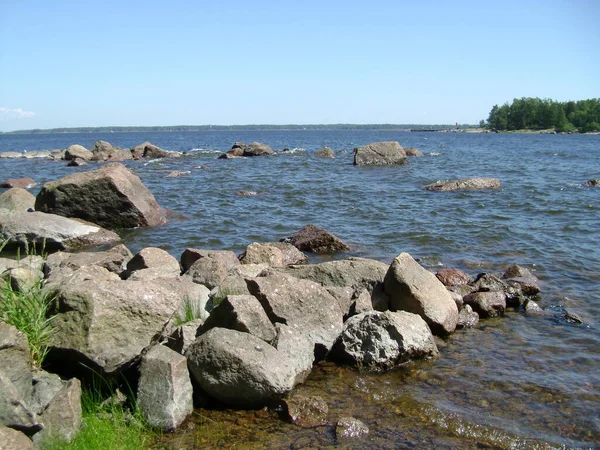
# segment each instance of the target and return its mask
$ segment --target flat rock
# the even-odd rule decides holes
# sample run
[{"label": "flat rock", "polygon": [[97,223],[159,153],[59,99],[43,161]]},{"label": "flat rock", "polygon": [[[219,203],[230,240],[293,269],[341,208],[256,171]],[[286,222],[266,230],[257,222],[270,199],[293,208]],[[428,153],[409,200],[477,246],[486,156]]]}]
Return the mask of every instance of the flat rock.
[{"label": "flat rock", "polygon": [[[141,250],[128,261],[126,268],[128,277],[133,273],[146,269],[156,269],[162,277],[176,277],[180,275],[181,271],[179,261],[165,250],[154,247],[148,247]],[[154,278],[159,278],[159,276],[155,276]]]},{"label": "flat rock", "polygon": [[492,188],[495,189],[502,187],[500,181],[496,178],[467,178],[461,179],[440,181],[427,185],[423,189],[431,191],[448,191],[463,190],[486,189]]},{"label": "flat rock", "polygon": [[328,414],[328,405],[322,397],[318,396],[307,396],[294,394],[283,400],[283,405],[286,412],[288,420],[295,425],[305,428],[311,428],[326,425]]},{"label": "flat rock", "polygon": [[257,142],[253,142],[243,147],[243,156],[249,157],[258,156],[268,156],[276,154],[271,147],[265,144]]},{"label": "flat rock", "polygon": [[51,214],[40,212],[17,212],[4,209],[0,209],[0,241],[8,241],[8,247],[29,247],[45,245],[45,250],[49,251],[62,250],[76,250],[94,246],[113,245],[120,241],[120,237],[115,233],[92,223]]}]

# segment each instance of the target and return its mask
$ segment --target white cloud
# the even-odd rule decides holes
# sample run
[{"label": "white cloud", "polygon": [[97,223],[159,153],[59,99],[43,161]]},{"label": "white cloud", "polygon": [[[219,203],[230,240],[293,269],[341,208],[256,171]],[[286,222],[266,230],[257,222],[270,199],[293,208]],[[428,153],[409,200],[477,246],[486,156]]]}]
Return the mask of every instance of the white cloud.
[{"label": "white cloud", "polygon": [[36,114],[30,111],[25,111],[20,108],[12,109],[4,107],[0,107],[0,117],[5,118],[27,118],[34,117]]}]

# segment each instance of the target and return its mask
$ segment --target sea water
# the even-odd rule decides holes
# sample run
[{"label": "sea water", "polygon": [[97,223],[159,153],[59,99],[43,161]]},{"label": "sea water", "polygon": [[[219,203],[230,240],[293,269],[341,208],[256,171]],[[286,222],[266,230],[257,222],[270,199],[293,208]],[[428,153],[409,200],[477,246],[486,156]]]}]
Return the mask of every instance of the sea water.
[{"label": "sea water", "polygon": [[[141,133],[0,135],[0,152],[47,150],[79,143],[90,149],[99,138],[126,149],[147,140],[167,150],[181,152],[182,158],[124,162],[137,174],[171,216],[168,224],[163,227],[120,231],[125,243],[134,253],[147,246],[163,247],[178,259],[185,248],[226,249],[241,253],[249,243],[278,240],[311,223],[328,229],[353,247],[349,253],[313,258],[314,262],[357,255],[389,263],[399,252],[408,252],[431,271],[454,266],[474,275],[483,272],[499,272],[516,263],[527,267],[539,278],[543,289],[539,303],[547,314],[533,316],[510,310],[504,318],[482,321],[476,328],[458,332],[439,344],[441,354],[437,361],[411,364],[383,375],[373,375],[321,363],[299,391],[323,397],[329,404],[331,424],[340,416],[356,416],[371,428],[368,439],[344,447],[399,448],[596,448],[600,439],[600,329],[600,188],[581,186],[587,180],[600,177],[600,135],[573,135],[434,133],[352,130],[276,130],[268,131],[215,131],[172,133]],[[215,445],[264,448],[336,447],[332,425],[308,430],[286,424],[260,412],[201,410],[195,431],[185,427],[169,439],[191,446]],[[417,147],[425,156],[411,158],[408,165],[396,167],[353,167],[352,148],[376,141],[397,141],[405,147]],[[40,185],[76,171],[91,170],[95,164],[71,169],[62,161],[39,159],[0,159],[0,180],[30,176]],[[500,189],[440,193],[425,191],[421,187],[439,180],[467,177],[497,177],[502,185]],[[220,160],[216,157],[237,142],[264,142],[280,152],[277,156]],[[334,159],[315,158],[314,152],[325,145],[337,152]],[[172,171],[186,172],[184,177],[166,177]],[[255,191],[257,196],[239,196],[239,191]],[[578,316],[581,322],[567,319],[566,312]]]}]

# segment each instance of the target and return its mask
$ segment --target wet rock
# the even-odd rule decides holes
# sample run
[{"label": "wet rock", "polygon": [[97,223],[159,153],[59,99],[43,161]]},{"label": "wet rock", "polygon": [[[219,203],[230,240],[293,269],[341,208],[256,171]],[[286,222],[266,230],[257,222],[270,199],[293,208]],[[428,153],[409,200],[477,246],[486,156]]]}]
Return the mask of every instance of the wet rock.
[{"label": "wet rock", "polygon": [[126,161],[133,160],[133,156],[130,150],[128,149],[114,148],[113,151],[108,158],[108,161]]},{"label": "wet rock", "polygon": [[0,194],[0,209],[4,208],[13,211],[26,212],[30,209],[34,209],[35,203],[35,196],[34,196],[26,190],[22,188],[12,188]]},{"label": "wet rock", "polygon": [[350,247],[337,237],[326,230],[316,226],[309,224],[297,232],[282,241],[290,243],[300,250],[317,253],[332,253],[350,250]]},{"label": "wet rock", "polygon": [[0,241],[6,241],[9,248],[19,247],[24,248],[40,247],[44,245],[46,251],[67,250],[75,250],[89,247],[115,244],[120,241],[120,237],[115,233],[92,223],[72,219],[53,214],[48,214],[41,212],[18,212],[0,209]]},{"label": "wet rock", "polygon": [[93,152],[80,145],[75,144],[68,147],[65,152],[64,159],[68,161],[79,159],[85,161],[91,160],[94,155]]},{"label": "wet rock", "polygon": [[328,408],[327,404],[323,398],[319,396],[306,396],[295,394],[283,400],[283,405],[286,412],[287,418],[291,423],[304,428],[310,428],[325,425],[327,424]]},{"label": "wet rock", "polygon": [[526,314],[543,314],[545,313],[543,309],[534,301],[530,299],[529,299],[525,302],[524,306]]},{"label": "wet rock", "polygon": [[506,294],[502,291],[485,291],[483,292],[475,292],[468,295],[463,298],[465,304],[471,306],[473,310],[479,314],[483,318],[503,316],[506,308]]},{"label": "wet rock", "polygon": [[297,374],[288,357],[261,339],[247,333],[221,328],[213,328],[198,338],[191,344],[186,353],[189,369],[193,378],[207,394],[225,403],[245,407],[253,407],[262,406],[274,399],[278,398],[291,391],[295,385]]},{"label": "wet rock", "polygon": [[273,149],[268,145],[256,142],[252,142],[243,148],[243,156],[249,157],[258,156],[263,156],[274,155]]},{"label": "wet rock", "polygon": [[146,158],[156,159],[157,158],[166,158],[179,157],[180,155],[179,153],[171,152],[165,150],[155,145],[150,143],[146,143],[144,150],[143,157]]},{"label": "wet rock", "polygon": [[284,266],[284,256],[282,251],[278,248],[268,243],[252,243],[246,247],[245,252],[238,258],[242,264],[258,264],[265,263],[269,265],[269,266],[278,267]]},{"label": "wet rock", "polygon": [[[165,250],[154,247],[148,247],[143,249],[130,259],[126,267],[126,279],[134,274],[138,274],[137,280],[142,278],[151,279],[165,277],[178,277],[181,272],[179,261]],[[152,275],[144,278],[143,273],[150,271]]]},{"label": "wet rock", "polygon": [[425,321],[418,315],[403,311],[395,312],[381,312],[373,311],[363,313],[349,318],[344,325],[344,329],[334,344],[329,356],[331,358],[349,361],[358,366],[376,371],[390,369],[409,360],[435,357],[439,353],[430,330]]},{"label": "wet rock", "polygon": [[369,428],[361,421],[353,417],[343,417],[338,420],[335,431],[337,440],[343,440],[356,439],[369,434]]},{"label": "wet rock", "polygon": [[579,324],[583,324],[585,322],[584,321],[580,314],[576,313],[576,312],[569,309],[565,309],[564,313],[564,317],[567,322]]},{"label": "wet rock", "polygon": [[422,267],[407,253],[401,253],[393,261],[385,277],[384,285],[385,291],[390,296],[390,305],[392,310],[402,310],[418,314],[425,320],[434,334],[443,336],[453,332],[458,321],[458,310],[456,304],[445,287],[433,274]]},{"label": "wet rock", "polygon": [[472,285],[475,290],[480,292],[499,291],[504,292],[507,306],[520,306],[525,300],[520,283],[515,281],[510,283],[501,279],[490,273],[483,273],[478,275]]},{"label": "wet rock", "polygon": [[82,280],[73,285],[69,284],[58,287],[53,312],[57,314],[53,321],[53,326],[56,331],[52,338],[52,347],[57,351],[67,352],[70,356],[68,363],[75,364],[82,361],[104,374],[116,373],[127,368],[137,361],[141,351],[151,343],[155,337],[161,333],[164,327],[183,302],[181,294],[151,281]]},{"label": "wet rock", "polygon": [[315,154],[316,157],[325,158],[335,158],[335,152],[330,148],[326,146],[316,151]]},{"label": "wet rock", "polygon": [[181,265],[184,271],[184,276],[189,277],[196,283],[206,285],[210,290],[220,285],[234,267],[241,265],[234,252],[228,251],[197,250],[193,249],[186,249],[182,255],[181,260]]},{"label": "wet rock", "polygon": [[171,178],[181,177],[190,175],[191,172],[189,171],[179,171],[175,170],[168,173],[166,177]]},{"label": "wet rock", "polygon": [[0,448],[4,450],[34,450],[35,448],[33,442],[25,434],[20,431],[0,425],[0,442],[3,444],[0,444]]},{"label": "wet rock", "polygon": [[479,321],[479,314],[473,311],[472,307],[468,304],[465,304],[460,310],[459,314],[459,318],[457,328],[462,328],[473,327],[477,325]]},{"label": "wet rock", "polygon": [[63,388],[57,393],[40,415],[40,420],[45,428],[33,437],[34,443],[39,446],[47,440],[54,440],[59,439],[70,443],[81,428],[82,422],[81,391],[81,383],[76,377],[67,382]]},{"label": "wet rock", "polygon": [[423,152],[415,148],[405,147],[404,149],[407,156],[410,157],[419,157],[424,156]]},{"label": "wet rock", "polygon": [[362,166],[365,165],[404,165],[408,163],[408,160],[405,152],[398,142],[376,142],[354,149],[354,165]]},{"label": "wet rock", "polygon": [[258,195],[258,192],[254,191],[240,191],[236,192],[236,195],[241,196],[254,196]]},{"label": "wet rock", "polygon": [[18,179],[12,179],[6,180],[0,184],[0,188],[12,188],[29,189],[33,187],[37,184],[32,178],[22,178]]},{"label": "wet rock", "polygon": [[455,286],[468,284],[473,281],[472,277],[462,271],[458,269],[452,268],[444,269],[437,272],[436,275],[437,279],[445,286]]},{"label": "wet rock", "polygon": [[306,334],[318,348],[318,353],[325,355],[343,328],[343,315],[336,300],[322,285],[306,280],[300,280],[293,277],[280,274],[274,274],[264,277],[247,279],[247,284],[251,294],[258,298],[272,323],[284,323],[291,327],[295,327],[301,332]]},{"label": "wet rock", "polygon": [[57,181],[45,183],[36,200],[36,210],[56,214],[63,216],[84,219],[111,229],[158,226],[166,223],[165,212],[159,206],[154,197],[137,176],[120,163],[109,163],[96,170],[71,174]]},{"label": "wet rock", "polygon": [[146,421],[153,427],[166,431],[171,431],[178,427],[193,410],[193,390],[187,365],[187,361],[185,357],[161,345],[156,345],[142,357],[140,369],[140,378],[137,395],[138,404],[141,412]]},{"label": "wet rock", "polygon": [[198,336],[213,328],[218,327],[231,329],[251,334],[271,344],[275,342],[277,334],[262,306],[256,297],[249,295],[229,295],[212,310],[210,315],[202,326],[198,329]]},{"label": "wet rock", "polygon": [[458,179],[441,181],[427,185],[423,189],[431,191],[447,191],[481,189],[486,189],[490,188],[495,189],[500,188],[501,185],[499,180],[495,178],[467,178],[465,179]]},{"label": "wet rock", "polygon": [[600,180],[598,179],[591,179],[584,183],[583,182],[583,186],[588,187],[600,187]]}]

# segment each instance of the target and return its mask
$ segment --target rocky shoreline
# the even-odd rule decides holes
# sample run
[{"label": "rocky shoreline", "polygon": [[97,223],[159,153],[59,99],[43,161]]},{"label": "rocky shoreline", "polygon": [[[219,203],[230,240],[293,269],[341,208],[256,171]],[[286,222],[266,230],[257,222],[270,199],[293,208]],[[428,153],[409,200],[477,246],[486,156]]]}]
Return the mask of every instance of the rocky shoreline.
[{"label": "rocky shoreline", "polygon": [[[0,324],[2,337],[0,378],[6,396],[0,400],[0,423],[39,442],[47,433],[71,439],[81,423],[80,383],[93,372],[107,378],[125,376],[136,389],[137,401],[148,423],[165,431],[178,428],[193,409],[193,400],[208,397],[234,407],[259,407],[293,397],[293,388],[306,379],[314,364],[325,359],[364,370],[385,371],[414,360],[436,358],[440,352],[436,342],[460,329],[476,325],[479,319],[502,316],[507,307],[523,308],[527,313],[542,313],[534,298],[540,291],[538,280],[527,269],[513,265],[503,274],[482,273],[473,278],[457,269],[446,269],[434,274],[424,268],[407,253],[401,253],[389,264],[362,258],[348,258],[308,265],[305,252],[337,253],[349,250],[347,244],[327,231],[311,224],[280,242],[251,242],[241,256],[226,250],[188,249],[178,258],[159,248],[146,248],[134,255],[120,241],[116,229],[161,225],[167,219],[162,208],[134,174],[121,164],[113,162],[92,171],[75,174],[45,185],[36,198],[21,188],[12,188],[0,195],[1,240],[13,246],[29,247],[44,242],[47,249],[54,251],[46,258],[0,259],[0,275],[16,289],[25,289],[32,280],[39,280],[53,296],[52,308],[54,332],[46,367],[61,375],[31,371],[23,335],[11,326]],[[355,164],[406,164],[406,152],[398,143],[375,143],[355,150]],[[134,151],[117,152],[100,143],[89,154],[69,146],[71,159],[112,161]],[[315,409],[314,401],[288,402],[290,420]],[[169,157],[147,143],[137,147],[140,157]],[[339,419],[340,434],[363,429],[349,417]],[[68,251],[100,246],[104,250],[73,253]],[[47,391],[36,377],[52,379]],[[261,146],[260,156],[271,154]]]}]

